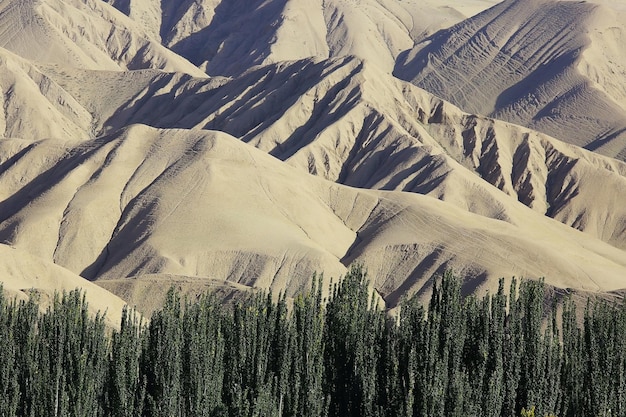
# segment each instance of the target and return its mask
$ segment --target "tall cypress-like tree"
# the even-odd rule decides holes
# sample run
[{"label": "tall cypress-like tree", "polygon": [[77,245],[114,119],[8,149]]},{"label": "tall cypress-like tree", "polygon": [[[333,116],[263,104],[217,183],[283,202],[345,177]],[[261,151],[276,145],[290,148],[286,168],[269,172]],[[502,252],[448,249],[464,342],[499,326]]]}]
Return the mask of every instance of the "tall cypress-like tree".
[{"label": "tall cypress-like tree", "polygon": [[99,313],[94,317],[90,317],[84,292],[73,291],[62,301],[61,308],[65,323],[68,345],[63,362],[64,369],[67,374],[69,406],[70,411],[68,415],[75,417],[82,417],[103,415],[103,399],[109,362],[108,357],[109,346],[105,331],[104,317]]},{"label": "tall cypress-like tree", "polygon": [[504,389],[505,379],[503,358],[504,352],[506,312],[506,297],[504,293],[504,280],[500,279],[497,293],[489,298],[489,322],[487,355],[485,367],[485,373],[483,378],[481,402],[482,406],[482,415],[496,417],[501,416],[504,399]]},{"label": "tall cypress-like tree", "polygon": [[107,352],[108,346],[103,317],[98,315],[94,318],[90,317],[84,295],[78,290],[54,296],[53,302],[46,312],[38,317],[36,304],[22,303],[18,311],[17,322],[20,329],[16,334],[16,339],[23,343],[19,354],[20,362],[20,385],[24,400],[17,414],[30,415],[70,416],[76,417],[104,415],[103,400],[107,370]]},{"label": "tall cypress-like tree", "polygon": [[403,415],[410,416],[422,415],[424,394],[422,390],[426,383],[422,374],[426,366],[425,362],[427,342],[426,337],[426,327],[425,310],[419,301],[417,295],[401,303],[399,323],[399,385],[401,396],[403,400]]},{"label": "tall cypress-like tree", "polygon": [[561,390],[564,394],[559,415],[566,417],[582,416],[583,412],[583,392],[584,374],[582,344],[582,333],[577,321],[576,304],[569,298],[563,303],[562,318],[563,348],[561,363]]},{"label": "tall cypress-like tree", "polygon": [[615,318],[614,322],[615,326],[612,337],[615,342],[615,348],[616,355],[613,359],[614,362],[612,379],[615,392],[615,400],[612,411],[615,416],[626,415],[626,302],[623,300],[621,306],[615,310]]},{"label": "tall cypress-like tree", "polygon": [[447,362],[443,362],[448,371],[445,404],[445,415],[450,417],[463,416],[467,401],[465,394],[469,392],[468,374],[463,370],[463,350],[467,334],[466,321],[464,315],[461,291],[461,282],[459,278],[448,271],[441,282],[441,297],[437,303],[441,317],[441,325],[439,335],[439,344],[447,357]]},{"label": "tall cypress-like tree", "polygon": [[206,416],[218,416],[226,413],[222,398],[222,392],[225,369],[224,368],[224,358],[225,340],[221,307],[212,295],[206,294],[194,303],[187,301],[183,321],[184,334],[183,365],[183,386],[185,402],[185,415],[201,417]]},{"label": "tall cypress-like tree", "polygon": [[406,411],[404,397],[401,386],[400,341],[398,324],[392,318],[386,318],[383,323],[382,336],[380,342],[381,346],[381,350],[379,362],[377,386],[378,388],[377,396],[378,400],[377,405],[381,416],[397,417],[406,416]]},{"label": "tall cypress-like tree", "polygon": [[471,415],[488,415],[488,410],[483,408],[483,386],[487,373],[487,366],[489,350],[489,332],[491,324],[489,310],[489,297],[484,297],[480,302],[474,296],[466,297],[464,308],[466,324],[466,334],[463,357],[463,367],[466,371],[467,376],[469,383],[465,397],[464,413]]},{"label": "tall cypress-like tree", "polygon": [[112,417],[140,417],[143,413],[146,389],[146,380],[140,369],[140,364],[142,352],[145,346],[145,328],[135,311],[124,307],[121,319],[119,332],[114,332],[112,336],[109,364],[109,377],[107,387],[107,396],[106,406],[107,414]]},{"label": "tall cypress-like tree", "polygon": [[22,301],[13,304],[16,309],[15,314],[15,325],[13,335],[17,353],[17,359],[16,363],[18,367],[16,370],[17,378],[20,391],[20,403],[18,407],[17,415],[22,416],[27,416],[36,415],[37,409],[37,401],[40,384],[39,378],[42,364],[37,359],[36,355],[38,342],[37,325],[39,309],[38,310],[37,298],[35,294],[31,294],[28,301]]},{"label": "tall cypress-like tree", "polygon": [[40,315],[35,293],[28,302],[8,302],[0,292],[0,416],[111,416],[116,417],[201,416],[253,417],[258,416],[454,416],[469,415],[494,416],[545,415],[554,413],[564,417],[595,415],[622,415],[626,409],[626,306],[599,300],[589,301],[581,328],[573,300],[564,300],[560,324],[557,320],[557,305],[546,303],[543,282],[520,282],[513,280],[508,298],[501,280],[497,294],[480,298],[461,296],[461,280],[449,274],[435,281],[427,311],[414,297],[401,303],[399,316],[392,319],[376,308],[363,270],[355,266],[334,288],[327,304],[322,301],[321,282],[316,279],[310,293],[296,297],[290,312],[284,295],[275,300],[270,294],[255,294],[228,309],[207,294],[183,305],[175,290],[169,292],[164,307],[153,315],[150,326],[144,326],[133,311],[124,309],[119,331],[105,331],[103,317],[89,315],[84,296],[78,291],[55,296],[49,309]]},{"label": "tall cypress-like tree", "polygon": [[146,404],[145,415],[152,417],[178,417],[183,415],[182,358],[183,338],[181,301],[178,293],[172,288],[168,291],[163,309],[152,315],[149,327],[146,348],[142,356],[142,370],[146,377]]},{"label": "tall cypress-like tree", "polygon": [[292,391],[290,407],[286,415],[308,417],[320,417],[327,412],[327,402],[324,393],[324,311],[322,305],[322,282],[321,278],[314,277],[311,291],[307,294],[298,296],[294,301],[293,314],[292,318],[294,338],[291,351],[291,360],[290,385]]},{"label": "tall cypress-like tree", "polygon": [[355,266],[349,271],[341,282],[334,287],[333,293],[326,307],[325,341],[326,395],[330,398],[329,411],[330,416],[372,416],[378,413],[377,401],[376,372],[380,355],[380,342],[384,325],[383,313],[377,309],[369,292],[365,274],[361,267]]},{"label": "tall cypress-like tree", "polygon": [[543,362],[543,378],[539,381],[541,384],[541,398],[539,410],[545,415],[550,414],[554,414],[560,407],[563,397],[560,384],[562,348],[560,340],[560,334],[557,322],[557,310],[556,299],[554,301],[542,340]]},{"label": "tall cypress-like tree", "polygon": [[517,280],[513,278],[510,287],[508,300],[509,312],[505,323],[504,334],[503,364],[504,370],[504,396],[502,412],[502,417],[514,417],[518,416],[522,406],[518,407],[518,403],[517,399],[521,373],[523,348],[522,349],[523,337],[522,333],[523,323],[521,301],[517,296]]},{"label": "tall cypress-like tree", "polygon": [[[518,390],[518,405],[527,407],[532,406],[538,407],[542,400],[542,383],[544,376],[542,334],[541,330],[543,318],[544,289],[542,283],[533,281],[523,281],[520,286],[519,302],[521,307],[522,319],[522,352],[520,386]],[[544,411],[538,408],[538,412]]]},{"label": "tall cypress-like tree", "polygon": [[0,416],[16,416],[19,404],[20,394],[17,371],[18,365],[18,349],[14,335],[16,328],[16,308],[15,303],[9,303],[4,295],[2,283],[0,283],[0,399]]}]

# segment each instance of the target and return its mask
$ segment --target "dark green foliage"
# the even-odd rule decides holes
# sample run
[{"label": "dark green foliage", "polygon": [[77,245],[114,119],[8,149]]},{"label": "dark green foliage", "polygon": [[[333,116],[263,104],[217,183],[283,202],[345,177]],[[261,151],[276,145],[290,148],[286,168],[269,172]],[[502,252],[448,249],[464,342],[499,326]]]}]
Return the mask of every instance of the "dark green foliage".
[{"label": "dark green foliage", "polygon": [[[4,297],[0,297],[0,416],[12,416],[17,414],[18,405],[20,396],[18,380],[14,374],[14,370],[18,368],[16,361],[18,355],[17,346],[14,340],[16,327],[16,309],[14,304],[8,304]],[[0,294],[2,291],[2,286],[0,283]]]},{"label": "dark green foliage", "polygon": [[286,298],[257,293],[231,307],[223,307],[211,294],[184,301],[174,289],[169,291],[164,307],[145,325],[133,310],[124,309],[119,331],[106,330],[102,316],[92,317],[79,290],[58,295],[47,310],[40,314],[35,293],[28,302],[10,301],[0,293],[0,416],[111,416],[115,417],[198,416],[250,417],[261,416],[320,417],[324,416],[425,417],[480,415],[484,416],[555,415],[564,417],[626,415],[626,305],[590,300],[580,323],[572,300],[564,300],[559,321],[555,301],[546,299],[543,281],[512,281],[508,296],[502,280],[496,295],[461,297],[461,280],[450,274],[432,281],[432,297],[426,309],[415,298],[403,301],[399,315],[392,318],[376,306],[377,295],[370,289],[364,270],[355,266],[331,291],[328,300],[322,300],[322,282],[315,277],[310,293],[297,296],[289,309]]},{"label": "dark green foliage", "polygon": [[45,313],[39,315],[34,295],[29,302],[21,302],[7,305],[5,297],[0,297],[0,333],[4,334],[0,348],[2,378],[0,382],[4,394],[0,400],[1,416],[23,415],[28,416],[46,415],[51,416],[104,416],[104,395],[109,361],[108,356],[109,347],[102,316],[90,317],[83,296],[78,290],[55,297],[51,306]]},{"label": "dark green foliage", "polygon": [[149,327],[148,341],[143,358],[142,368],[147,378],[146,408],[148,417],[177,417],[183,415],[182,351],[183,345],[183,322],[181,301],[178,294],[172,287],[168,292],[163,309],[153,314]]},{"label": "dark green foliage", "polygon": [[333,294],[326,307],[326,322],[324,332],[325,349],[324,360],[326,372],[326,383],[325,393],[330,399],[330,416],[371,416],[378,415],[377,386],[377,370],[380,359],[382,332],[384,328],[384,313],[375,308],[373,298],[370,298],[364,275],[360,268],[354,267],[341,283],[334,287]]},{"label": "dark green foliage", "polygon": [[223,324],[219,306],[210,295],[204,295],[195,303],[187,302],[183,319],[183,364],[182,373],[183,377],[184,405],[185,415],[200,417],[218,415],[224,408],[222,400],[222,390],[224,375],[224,365],[223,361],[225,344]]},{"label": "dark green foliage", "polygon": [[145,344],[145,334],[144,329],[135,312],[125,308],[122,313],[122,317],[120,325],[120,331],[112,334],[111,351],[109,363],[109,374],[106,407],[108,415],[115,417],[137,417],[142,415],[144,403],[146,381],[140,370],[140,361],[143,348]]}]

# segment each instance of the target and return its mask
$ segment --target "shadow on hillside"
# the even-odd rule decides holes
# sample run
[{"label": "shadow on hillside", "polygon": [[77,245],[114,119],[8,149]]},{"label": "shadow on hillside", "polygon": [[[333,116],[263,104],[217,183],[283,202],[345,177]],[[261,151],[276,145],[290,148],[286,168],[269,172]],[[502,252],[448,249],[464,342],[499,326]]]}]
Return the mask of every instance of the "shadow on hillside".
[{"label": "shadow on hillside", "polygon": [[[324,129],[347,114],[359,100],[360,92],[354,89],[347,91],[351,78],[362,70],[362,63],[355,65],[326,91],[318,89],[319,83],[353,63],[351,57],[340,60],[314,62],[310,59],[293,62],[287,68],[283,65],[271,65],[254,69],[235,79],[220,83],[210,80],[198,80],[187,76],[175,81],[173,74],[165,74],[149,86],[141,97],[136,97],[120,109],[105,122],[103,130],[109,132],[137,123],[159,128],[205,129],[221,131],[248,142],[282,118],[301,98],[315,88],[314,94],[322,93],[314,102],[312,114],[283,141],[269,153],[282,160],[289,158],[299,149],[309,143]],[[331,105],[340,94],[344,95],[336,108]]]},{"label": "shadow on hillside", "polygon": [[269,46],[274,43],[276,31],[280,26],[283,11],[287,0],[262,1],[258,0],[223,0],[214,10],[215,14],[210,24],[206,27],[171,46],[172,50],[199,66],[207,62],[206,72],[212,76],[237,76],[256,65],[260,65],[270,52]]}]

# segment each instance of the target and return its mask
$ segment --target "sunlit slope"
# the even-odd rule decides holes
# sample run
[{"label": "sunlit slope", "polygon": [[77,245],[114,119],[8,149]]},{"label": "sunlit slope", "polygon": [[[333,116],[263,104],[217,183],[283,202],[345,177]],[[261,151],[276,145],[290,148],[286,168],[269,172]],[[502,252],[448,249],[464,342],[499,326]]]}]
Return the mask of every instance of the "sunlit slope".
[{"label": "sunlit slope", "polygon": [[[365,188],[408,191],[433,196],[469,211],[488,217],[518,222],[508,208],[511,201],[519,201],[541,214],[549,216],[623,249],[626,245],[626,211],[621,198],[626,192],[626,164],[577,148],[526,128],[466,113],[420,89],[396,79],[354,57],[335,60],[305,60],[265,66],[233,79],[195,79],[174,74],[136,75],[132,91],[137,92],[117,110],[100,117],[99,131],[114,130],[132,123],[141,123],[163,128],[210,129],[224,131],[300,169],[339,183]],[[117,98],[116,94],[100,94],[118,75],[85,74],[78,79],[92,79],[91,86],[79,89],[84,97],[98,96],[103,104]],[[59,79],[54,73],[47,72],[53,80]]]},{"label": "sunlit slope", "polygon": [[70,94],[38,69],[34,64],[17,56],[6,50],[0,48],[0,95],[3,99],[3,105],[0,109],[0,138],[13,137],[23,137],[35,139],[50,137],[59,137],[80,140],[92,135],[93,118],[89,111]]},{"label": "sunlit slope", "polygon": [[623,48],[625,34],[626,10],[620,2],[584,2],[541,0],[521,1],[507,0],[478,15],[432,35],[399,57],[394,74],[452,102],[467,111],[506,120],[544,132],[560,139],[622,160],[626,159],[626,97],[623,81],[626,77],[626,55]]},{"label": "sunlit slope", "polygon": [[[0,0],[0,246],[0,271],[19,297],[40,276],[42,293],[93,281],[148,312],[158,307],[171,284],[191,296],[210,288],[226,300],[254,288],[294,294],[308,289],[315,271],[338,280],[351,262],[361,262],[370,271],[375,287],[391,307],[405,294],[429,291],[432,275],[452,268],[465,278],[465,291],[495,290],[499,277],[545,277],[551,286],[601,293],[625,287],[626,239],[626,163],[558,140],[545,133],[621,159],[624,99],[623,14],[618,1],[610,4],[541,1],[505,2],[474,16],[491,5],[490,1],[449,2],[377,0],[271,0],[250,3],[237,0],[168,1],[152,0],[49,0],[17,2]],[[427,81],[452,101],[467,100],[459,107],[415,85]]]},{"label": "sunlit slope", "polygon": [[4,294],[10,298],[25,299],[34,295],[39,301],[41,308],[46,308],[53,302],[55,294],[60,296],[64,292],[80,289],[84,294],[89,306],[89,311],[93,314],[106,312],[105,321],[108,325],[114,327],[119,326],[122,310],[126,302],[112,293],[49,261],[34,256],[26,251],[0,244],[0,282],[3,288]]},{"label": "sunlit slope", "polygon": [[[431,197],[411,193],[364,190],[343,186],[303,172],[227,135],[214,132],[178,130],[161,130],[136,125],[113,135],[53,152],[61,144],[53,141],[34,143],[6,140],[0,143],[1,160],[6,164],[0,182],[9,195],[0,202],[0,240],[89,279],[118,281],[109,288],[122,290],[119,279],[159,274],[168,287],[167,276],[225,279],[244,286],[286,291],[289,296],[308,287],[315,270],[337,278],[351,261],[361,262],[371,271],[375,286],[392,305],[404,294],[422,290],[433,273],[451,268],[473,280],[476,291],[496,287],[499,276],[547,277],[548,284],[597,291],[621,289],[626,266],[623,251],[552,220],[514,201],[506,208],[517,221],[513,222],[486,218]],[[40,154],[50,155],[47,164],[41,164]]]},{"label": "sunlit slope", "polygon": [[413,41],[470,16],[494,3],[490,1],[475,0],[466,2],[409,0],[400,2],[393,0],[365,0],[357,2],[349,0],[272,0],[260,2],[252,2],[245,0],[187,0],[166,2],[157,0],[106,0],[142,26],[156,39],[205,70],[211,75],[236,76],[255,66],[306,58],[338,58],[352,55],[369,61],[390,72],[399,53],[413,45]]},{"label": "sunlit slope", "polygon": [[106,70],[156,68],[171,71],[178,71],[203,77],[203,72],[186,60],[161,45],[158,40],[153,39],[136,23],[106,3],[98,0],[1,0],[0,5],[0,46],[24,58],[40,63],[53,63],[71,67]]}]

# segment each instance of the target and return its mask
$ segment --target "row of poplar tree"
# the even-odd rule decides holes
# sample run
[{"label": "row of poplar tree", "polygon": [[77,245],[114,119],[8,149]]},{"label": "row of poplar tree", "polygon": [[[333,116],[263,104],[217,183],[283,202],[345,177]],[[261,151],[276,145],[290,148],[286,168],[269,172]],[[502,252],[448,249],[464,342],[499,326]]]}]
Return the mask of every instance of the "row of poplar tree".
[{"label": "row of poplar tree", "polygon": [[16,302],[0,296],[0,416],[111,416],[120,417],[231,416],[300,416],[305,417],[400,416],[509,416],[532,415],[522,408],[533,407],[537,416],[626,416],[626,307],[602,301],[589,302],[582,321],[578,319],[573,301],[566,301],[558,315],[556,306],[547,305],[543,283],[533,281],[513,282],[508,292],[501,281],[499,292],[482,298],[462,297],[460,280],[449,274],[435,282],[430,303],[424,307],[415,299],[404,302],[396,318],[375,307],[362,269],[356,266],[335,286],[327,300],[322,299],[322,285],[317,279],[310,294],[297,297],[290,308],[283,296],[277,302],[267,295],[255,295],[233,306],[222,306],[209,294],[191,302],[181,300],[176,291],[170,291],[163,307],[144,325],[132,311],[124,311],[119,331],[107,330],[102,317],[89,315],[84,297],[78,290],[59,296],[45,313],[40,313],[36,301]]}]

